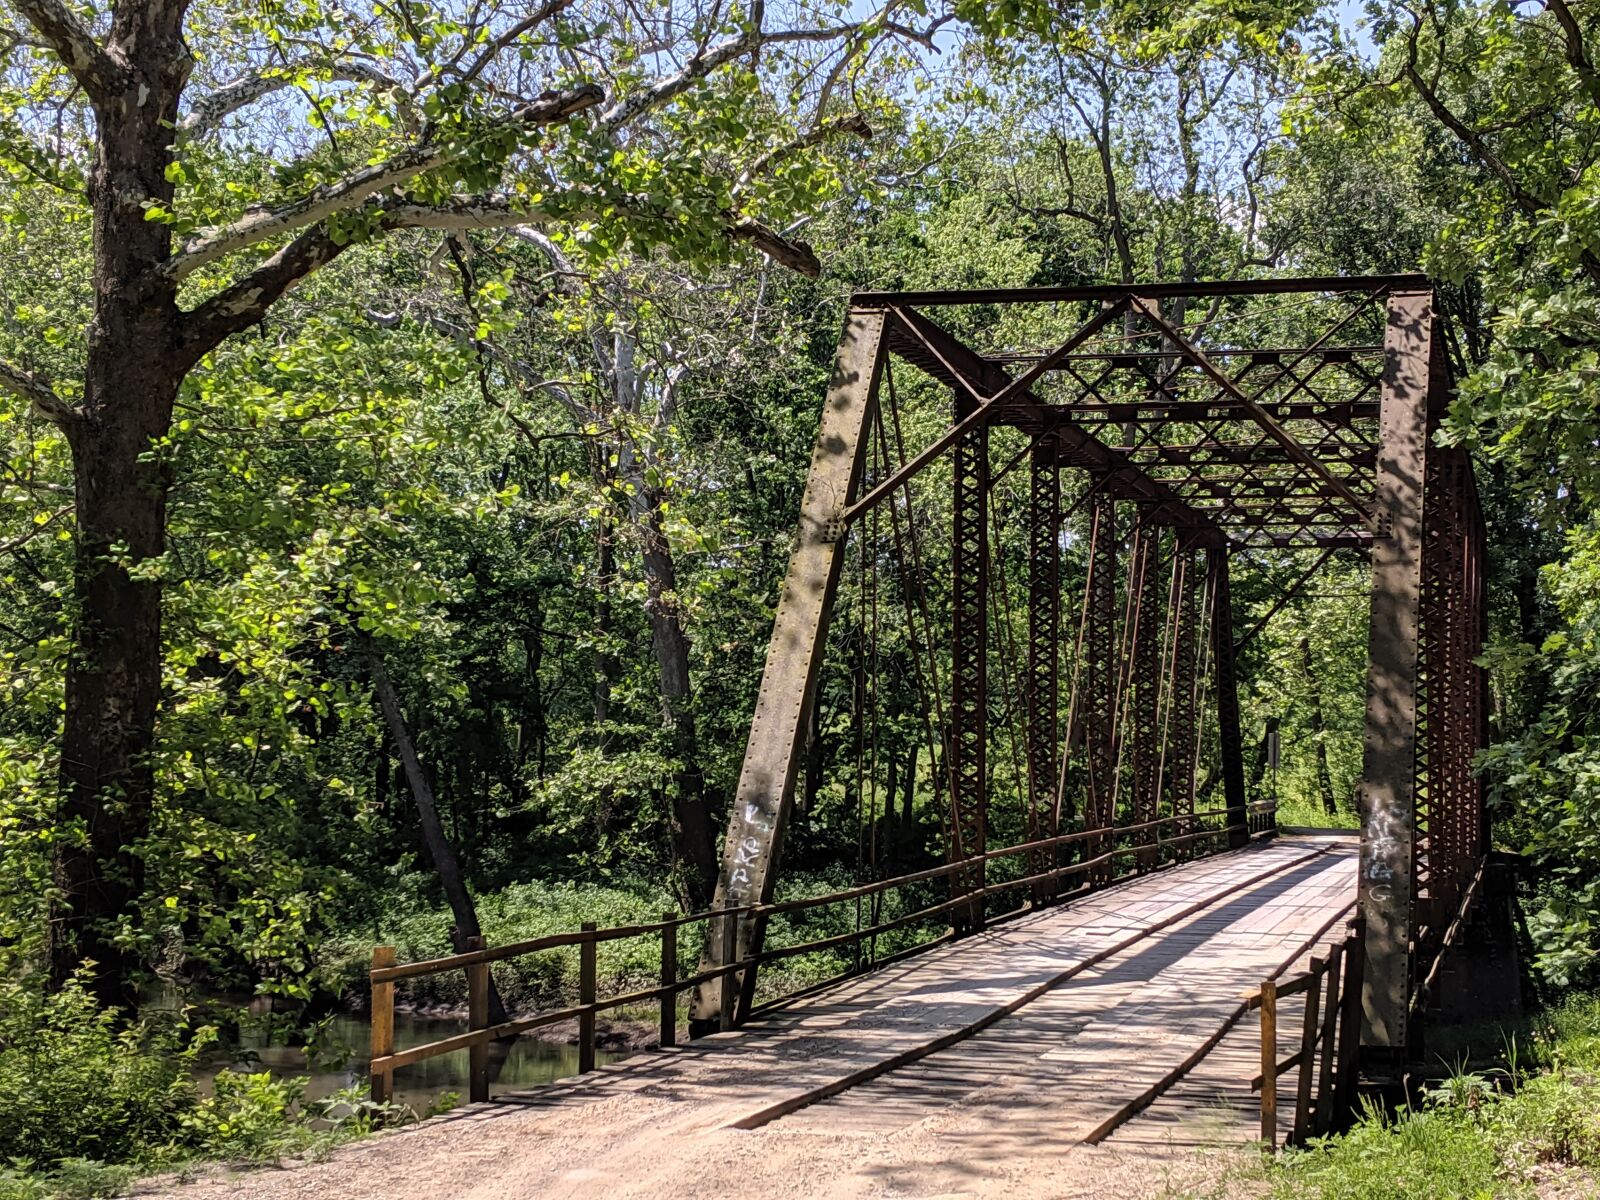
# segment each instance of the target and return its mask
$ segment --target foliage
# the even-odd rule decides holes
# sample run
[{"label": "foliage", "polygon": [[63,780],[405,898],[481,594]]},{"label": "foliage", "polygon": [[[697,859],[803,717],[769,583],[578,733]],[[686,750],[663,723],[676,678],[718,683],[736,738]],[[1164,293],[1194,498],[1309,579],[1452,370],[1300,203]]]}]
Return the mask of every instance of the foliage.
[{"label": "foliage", "polygon": [[102,1010],[77,981],[50,995],[34,980],[0,979],[0,1106],[8,1116],[0,1125],[0,1160],[31,1160],[49,1163],[68,1158],[119,1159],[149,1153],[172,1138],[179,1115],[196,1101],[190,1074],[204,1039],[184,1041],[180,1027],[159,1020],[122,1030],[115,1013]]},{"label": "foliage", "polygon": [[0,1173],[0,1197],[30,1200],[34,1197],[90,1198],[119,1193],[135,1173],[199,1158],[262,1160],[337,1143],[412,1116],[402,1109],[370,1103],[359,1087],[311,1104],[302,1100],[307,1081],[225,1071],[215,1074],[209,1095],[195,1084],[196,1071],[216,1035],[209,1026],[190,1027],[173,1014],[160,1014],[126,1027],[116,1011],[101,1008],[79,980],[48,994],[33,980],[0,979],[0,1104],[7,1116],[0,1124],[0,1160],[12,1165]]},{"label": "foliage", "polygon": [[1287,1152],[1270,1175],[1274,1195],[1343,1200],[1385,1197],[1502,1197],[1543,1195],[1545,1187],[1585,1188],[1600,1169],[1600,1121],[1595,1116],[1600,1087],[1595,1073],[1600,1063],[1600,998],[1591,995],[1573,997],[1542,1019],[1526,1068],[1512,1058],[1508,1068],[1485,1074],[1459,1069],[1425,1093],[1421,1106],[1392,1117],[1372,1106],[1349,1134],[1315,1140],[1306,1150]]},{"label": "foliage", "polygon": [[[546,27],[515,32],[515,4],[378,6],[360,16],[324,5],[194,4],[187,33],[199,59],[143,215],[172,234],[184,317],[300,237],[329,254],[185,371],[168,421],[138,450],[166,488],[160,554],[111,557],[163,591],[151,821],[127,849],[143,884],[108,932],[139,968],[191,997],[265,994],[307,1009],[359,997],[372,944],[418,959],[450,950],[453,925],[395,737],[373,700],[369,648],[378,648],[486,937],[503,942],[696,907],[691,816],[717,831],[735,783],[839,322],[850,289],[1038,285],[1259,274],[1432,271],[1441,282],[1459,391],[1440,436],[1473,448],[1490,532],[1492,748],[1483,758],[1500,843],[1528,854],[1537,877],[1539,966],[1557,984],[1594,977],[1600,915],[1600,360],[1600,88],[1562,19],[1566,5],[1372,3],[1361,35],[1340,28],[1342,8],[1293,3],[929,4],[904,0],[861,22],[855,6],[556,4]],[[58,421],[12,379],[0,412],[0,1104],[0,1153],[41,1165],[0,1185],[91,1194],[114,1186],[121,1166],[192,1154],[273,1155],[391,1118],[347,1102],[339,1118],[305,1106],[290,1082],[230,1075],[205,1099],[185,1083],[205,1035],[153,1022],[121,1026],[76,984],[48,998],[37,985],[60,855],[87,841],[87,821],[63,819],[60,751],[81,573],[83,472]],[[893,534],[879,526],[872,555],[852,543],[785,853],[785,896],[934,862],[943,812],[903,581],[885,570]],[[63,405],[85,402],[84,332],[99,329],[90,178],[96,117],[61,57],[23,37],[0,46],[0,356],[48,383]],[[1277,788],[1284,823],[1355,824],[1364,714],[1366,564],[1343,551],[1247,641],[1239,666],[1251,788]],[[1301,1178],[1360,1159],[1367,1178],[1480,1187],[1485,1120],[1502,1146],[1533,1144],[1542,1079],[1484,1104],[1439,1103],[1303,1161]],[[575,956],[549,952],[495,966],[498,993],[514,1011],[571,999]],[[1235,557],[1238,633],[1260,622],[1309,555],[1256,551]],[[1016,732],[994,720],[991,843],[1022,838]],[[1268,308],[1168,315],[1208,332],[1294,344],[1297,315]],[[953,331],[1033,347],[1074,316],[951,312]],[[658,945],[649,937],[605,946],[603,992],[653,983]],[[595,83],[606,103],[551,126],[513,121],[519,100]],[[898,373],[909,439],[924,443],[949,421],[949,393]],[[856,912],[848,905],[773,922],[772,944],[848,932]],[[788,962],[776,984],[819,980],[852,964],[849,946]],[[299,207],[369,169],[385,180],[302,222]],[[459,1005],[464,981],[439,976],[402,993],[417,1005]],[[1064,594],[1083,586],[1082,513],[1065,528]],[[949,516],[948,475],[934,468],[920,497],[933,524]],[[862,694],[851,656],[870,643],[882,683]],[[997,533],[996,562],[1022,563],[1019,527]],[[409,176],[387,172],[421,145],[438,154]],[[1280,772],[1264,773],[1267,729],[1281,736]],[[930,580],[949,572],[943,543],[926,547]],[[1580,49],[1597,16],[1574,9]],[[882,731],[867,755],[863,705]],[[927,931],[881,939],[884,955]]]}]

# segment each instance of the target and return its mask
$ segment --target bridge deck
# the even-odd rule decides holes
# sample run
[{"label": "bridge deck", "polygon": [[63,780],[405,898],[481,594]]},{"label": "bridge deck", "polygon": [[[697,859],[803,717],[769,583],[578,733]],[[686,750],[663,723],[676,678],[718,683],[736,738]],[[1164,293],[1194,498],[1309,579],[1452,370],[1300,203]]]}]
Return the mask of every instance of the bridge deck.
[{"label": "bridge deck", "polygon": [[[1104,1195],[1104,1150],[1068,1152],[1106,1137],[1145,1159],[1164,1146],[1249,1139],[1250,1118],[1215,1108],[1210,1092],[1179,1082],[1214,1044],[1235,1055],[1251,1035],[1243,1026],[1228,1039],[1244,992],[1338,936],[1355,896],[1355,840],[1299,834],[1152,874],[995,928],[777,1010],[733,1033],[628,1059],[576,1080],[510,1096],[340,1153],[330,1161],[273,1178],[214,1181],[182,1194],[315,1195],[468,1198],[763,1196]],[[1147,1117],[1132,1115],[1155,1099]]]}]

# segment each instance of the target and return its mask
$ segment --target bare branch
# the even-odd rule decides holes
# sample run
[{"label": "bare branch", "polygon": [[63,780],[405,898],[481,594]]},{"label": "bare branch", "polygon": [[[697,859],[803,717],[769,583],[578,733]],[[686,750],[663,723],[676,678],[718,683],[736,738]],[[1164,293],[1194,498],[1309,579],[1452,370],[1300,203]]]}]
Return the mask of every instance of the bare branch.
[{"label": "bare branch", "polygon": [[[576,0],[549,0],[528,17],[517,23],[487,45],[468,67],[460,73],[460,82],[471,82],[504,50],[525,34],[571,6]],[[422,78],[417,85],[419,90],[437,81],[438,72],[431,72]]]},{"label": "bare branch", "polygon": [[76,80],[97,101],[111,91],[122,72],[89,31],[61,0],[14,0],[14,5],[63,61]]},{"label": "bare branch", "polygon": [[75,408],[59,397],[51,383],[43,376],[8,363],[0,362],[0,386],[29,402],[40,417],[63,427],[79,418],[79,413]]},{"label": "bare branch", "polygon": [[600,125],[608,132],[613,132],[640,116],[680,94],[716,69],[747,54],[753,54],[766,45],[811,41],[819,42],[840,40],[852,36],[863,28],[863,23],[849,23],[834,27],[766,33],[754,28],[696,54],[680,71],[660,78],[651,85],[611,105],[600,117]]},{"label": "bare branch", "polygon": [[[200,267],[236,251],[321,222],[333,214],[357,208],[375,194],[452,161],[462,149],[430,142],[415,146],[379,164],[363,168],[284,207],[252,214],[229,226],[205,233],[157,269],[167,279],[179,282]],[[598,85],[588,84],[562,92],[549,93],[519,108],[501,122],[502,126],[539,126],[557,123],[602,102],[605,93]]]}]

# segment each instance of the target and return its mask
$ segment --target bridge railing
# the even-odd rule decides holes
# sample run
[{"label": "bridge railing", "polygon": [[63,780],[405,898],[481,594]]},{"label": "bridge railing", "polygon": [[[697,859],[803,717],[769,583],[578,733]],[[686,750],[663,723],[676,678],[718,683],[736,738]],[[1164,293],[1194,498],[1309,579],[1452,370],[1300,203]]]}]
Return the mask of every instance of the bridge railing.
[{"label": "bridge railing", "polygon": [[[1313,957],[1308,971],[1287,980],[1268,979],[1246,997],[1246,1008],[1259,1011],[1261,1073],[1251,1080],[1251,1090],[1260,1092],[1260,1137],[1269,1150],[1277,1147],[1281,1075],[1296,1072],[1290,1144],[1303,1144],[1309,1136],[1328,1133],[1353,1108],[1358,1065],[1361,1012],[1364,924],[1359,917],[1349,923],[1347,936],[1324,957]],[[1304,995],[1298,1051],[1286,1058],[1278,1058],[1278,1021],[1283,1001]]]},{"label": "bridge railing", "polygon": [[[579,1073],[595,1069],[597,1015],[608,1010],[658,1004],[660,1044],[676,1044],[678,996],[684,991],[780,960],[855,945],[857,966],[838,975],[769,1000],[764,1008],[860,972],[862,943],[957,910],[981,912],[987,898],[1019,890],[1029,893],[1021,906],[989,919],[988,924],[1019,916],[1062,896],[1060,881],[1092,871],[1091,884],[1149,872],[1150,852],[1172,851],[1171,862],[1189,857],[1195,844],[1228,836],[1241,828],[1253,834],[1262,814],[1251,812],[1244,827],[1225,824],[1198,830],[1197,824],[1227,815],[1227,809],[1211,809],[1129,825],[1088,829],[990,851],[980,856],[813,897],[708,910],[686,915],[667,913],[658,921],[601,928],[589,921],[574,931],[491,947],[481,938],[472,939],[467,951],[433,959],[398,964],[393,946],[375,946],[369,976],[371,991],[371,1095],[378,1102],[392,1099],[394,1071],[442,1054],[469,1051],[469,1096],[474,1102],[489,1099],[489,1044],[559,1023],[577,1021]],[[768,949],[742,959],[735,958],[739,919],[764,919],[868,899],[896,889],[948,878],[979,859],[987,863],[1022,856],[1024,875],[991,883],[894,917],[840,933]],[[576,946],[579,953],[578,1003],[493,1024],[489,1020],[490,968],[494,962]],[[466,972],[469,1025],[464,1033],[397,1050],[394,1019],[397,982],[458,970]],[[604,943],[658,935],[661,966],[659,985],[601,998],[597,994],[599,946]],[[723,965],[680,977],[678,971],[679,930],[704,925],[721,942]],[[1057,851],[1091,839],[1112,841],[1112,847],[1091,857],[1036,869],[1056,858]],[[733,1027],[734,981],[721,987],[721,1028]],[[895,959],[940,945],[955,935],[950,929],[891,956]],[[1118,860],[1133,860],[1118,872]],[[1119,846],[1118,839],[1139,835]],[[1162,832],[1175,824],[1180,832]]]}]

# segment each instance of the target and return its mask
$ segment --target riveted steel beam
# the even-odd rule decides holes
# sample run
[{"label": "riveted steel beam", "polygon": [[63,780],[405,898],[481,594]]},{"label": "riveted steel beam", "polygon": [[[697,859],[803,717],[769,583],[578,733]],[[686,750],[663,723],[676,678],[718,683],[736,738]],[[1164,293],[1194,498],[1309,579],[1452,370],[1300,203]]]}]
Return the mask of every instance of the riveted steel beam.
[{"label": "riveted steel beam", "polygon": [[[951,661],[952,688],[950,745],[951,805],[947,851],[950,862],[966,862],[968,867],[949,876],[952,899],[982,891],[985,881],[984,853],[987,827],[987,744],[988,734],[987,619],[989,586],[987,429],[980,425],[968,429],[954,445],[952,462],[953,504],[951,577]],[[953,909],[952,919],[959,933],[982,929],[984,914],[981,894],[970,905]],[[957,414],[962,415],[964,397],[957,393]]]},{"label": "riveted steel beam", "polygon": [[[1082,642],[1083,660],[1080,669],[1083,737],[1087,761],[1082,827],[1087,830],[1108,830],[1114,825],[1117,776],[1116,727],[1118,691],[1117,648],[1117,581],[1119,546],[1116,500],[1101,490],[1092,502],[1086,605],[1086,625]],[[1083,857],[1098,859],[1110,845],[1110,835],[1103,832],[1088,840]],[[1109,868],[1095,867],[1090,881],[1104,883]]]},{"label": "riveted steel beam", "polygon": [[[1029,518],[1029,553],[1028,654],[1026,685],[1028,780],[1028,839],[1039,840],[1057,835],[1057,773],[1060,640],[1060,470],[1054,434],[1046,434],[1034,445],[1031,458]],[[1055,865],[1056,853],[1047,850],[1036,855],[1029,874],[1040,875]],[[1054,888],[1049,881],[1035,889],[1035,899],[1048,900]]]},{"label": "riveted steel beam", "polygon": [[1416,291],[1391,296],[1388,307],[1375,510],[1377,528],[1372,550],[1372,586],[1366,726],[1362,787],[1366,817],[1361,840],[1359,904],[1366,923],[1362,1045],[1382,1056],[1402,1057],[1407,1043],[1415,915],[1413,909],[1413,845],[1416,827],[1418,628],[1423,565],[1423,493],[1427,458],[1430,361],[1433,350],[1433,303],[1430,291]]},{"label": "riveted steel beam", "polygon": [[1231,846],[1237,847],[1247,843],[1247,803],[1244,781],[1242,736],[1240,727],[1234,647],[1235,643],[1228,552],[1220,549],[1208,549],[1206,557],[1208,600],[1207,607],[1211,614],[1211,648],[1224,798]]},{"label": "riveted steel beam", "polygon": [[[815,690],[844,554],[843,514],[862,480],[866,440],[886,351],[884,311],[858,308],[848,315],[836,356],[802,499],[797,538],[779,596],[772,636],[729,820],[715,900],[717,907],[737,907],[771,900],[784,829],[791,809],[796,772]],[[691,1006],[692,1032],[704,1032],[721,1011],[723,978],[697,987]],[[759,949],[765,932],[759,921],[740,921],[736,953],[741,960]],[[714,932],[701,953],[704,967],[722,965],[725,946]],[[740,1012],[748,1010],[755,983],[753,970],[735,983],[742,996]]]}]

